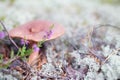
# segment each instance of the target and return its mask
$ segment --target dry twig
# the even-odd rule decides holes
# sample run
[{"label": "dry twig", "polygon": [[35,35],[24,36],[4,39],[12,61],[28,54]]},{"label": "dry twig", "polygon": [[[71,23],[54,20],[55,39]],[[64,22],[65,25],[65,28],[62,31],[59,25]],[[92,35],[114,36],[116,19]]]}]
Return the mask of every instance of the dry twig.
[{"label": "dry twig", "polygon": [[2,26],[6,32],[10,41],[14,44],[17,49],[19,50],[19,48],[12,38],[10,36],[5,26],[1,20],[0,21],[0,22]]},{"label": "dry twig", "polygon": [[105,60],[102,64],[102,65],[105,64],[106,61],[113,55],[117,54],[120,50],[120,48],[119,48],[115,50],[105,59]]}]

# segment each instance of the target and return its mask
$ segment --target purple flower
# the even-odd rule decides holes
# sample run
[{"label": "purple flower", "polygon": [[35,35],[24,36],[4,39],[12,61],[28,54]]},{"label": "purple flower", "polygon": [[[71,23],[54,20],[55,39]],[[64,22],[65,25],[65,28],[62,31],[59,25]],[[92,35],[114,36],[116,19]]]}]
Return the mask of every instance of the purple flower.
[{"label": "purple flower", "polygon": [[22,45],[26,44],[26,45],[30,42],[24,39],[21,39],[21,43]]},{"label": "purple flower", "polygon": [[43,36],[44,39],[49,39],[53,33],[51,29],[50,31],[46,32],[46,35]]},{"label": "purple flower", "polygon": [[40,50],[40,48],[35,44],[31,47],[33,47],[34,52],[36,52]]},{"label": "purple flower", "polygon": [[1,31],[0,32],[0,39],[2,39],[6,36],[5,32]]},{"label": "purple flower", "polygon": [[49,30],[51,31],[47,32],[47,38],[49,39],[50,38],[52,34],[52,30]]}]

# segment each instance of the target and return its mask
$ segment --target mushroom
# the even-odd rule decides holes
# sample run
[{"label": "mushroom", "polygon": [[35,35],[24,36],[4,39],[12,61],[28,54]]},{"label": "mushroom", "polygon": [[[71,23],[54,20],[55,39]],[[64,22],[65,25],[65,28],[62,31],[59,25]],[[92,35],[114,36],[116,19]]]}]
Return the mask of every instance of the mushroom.
[{"label": "mushroom", "polygon": [[[40,50],[38,49],[40,48],[37,48],[36,44],[41,41],[43,40],[46,41],[53,39],[54,39],[60,36],[65,32],[63,27],[62,26],[62,25],[52,22],[48,21],[40,20],[33,20],[35,21],[31,21],[27,23],[17,27],[9,31],[9,35],[12,37],[20,38],[24,39],[24,38],[29,41],[33,41],[32,42],[31,44],[34,50],[33,51],[30,55],[29,57],[28,64],[30,64],[30,65],[34,63],[34,61],[38,58]],[[54,28],[53,26],[51,30],[50,26],[54,25]],[[50,35],[51,34],[53,35]]]}]

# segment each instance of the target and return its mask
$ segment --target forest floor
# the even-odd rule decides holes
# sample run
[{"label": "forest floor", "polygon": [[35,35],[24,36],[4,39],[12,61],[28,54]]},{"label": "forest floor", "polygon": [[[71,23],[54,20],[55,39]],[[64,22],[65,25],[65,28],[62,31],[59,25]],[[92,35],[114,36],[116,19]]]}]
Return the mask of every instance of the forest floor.
[{"label": "forest floor", "polygon": [[[63,0],[65,1],[57,0],[51,0],[53,1],[47,0],[23,0],[5,0],[1,1],[0,2],[0,20],[4,20],[3,21],[8,31],[15,27],[30,21],[38,19],[42,20],[46,20],[53,21],[59,23],[63,25],[65,29],[65,34],[61,37],[57,39],[49,41],[44,44],[47,47],[45,51],[46,53],[47,59],[47,63],[43,65],[42,66],[40,70],[34,69],[33,67],[25,66],[26,65],[27,65],[25,60],[21,60],[17,59],[13,61],[12,62],[7,69],[3,67],[3,68],[0,69],[0,80],[24,80],[22,79],[31,80],[119,80],[120,78],[120,15],[119,17],[120,11],[120,7],[117,3],[117,5],[108,3],[103,3],[98,0]],[[20,64],[21,63],[23,64],[22,69],[23,72],[27,72],[23,74],[21,74],[21,68],[20,70],[12,68],[15,64],[19,66]],[[1,43],[0,46],[2,46]]]}]

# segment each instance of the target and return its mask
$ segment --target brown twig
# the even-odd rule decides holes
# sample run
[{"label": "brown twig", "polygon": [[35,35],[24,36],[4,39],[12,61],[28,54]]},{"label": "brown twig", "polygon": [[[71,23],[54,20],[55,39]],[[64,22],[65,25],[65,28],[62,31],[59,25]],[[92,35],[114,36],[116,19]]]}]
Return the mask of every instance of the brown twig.
[{"label": "brown twig", "polygon": [[106,27],[110,27],[118,29],[120,29],[120,27],[114,25],[108,24],[99,24],[98,26],[97,24],[96,30],[97,28]]},{"label": "brown twig", "polygon": [[16,56],[15,58],[11,59],[8,60],[1,63],[0,61],[0,66],[2,66],[7,65],[7,64],[12,62],[22,57]]},{"label": "brown twig", "polygon": [[0,22],[7,34],[9,39],[14,45],[19,51],[19,48],[12,38],[10,36],[5,26],[1,20],[0,21]]},{"label": "brown twig", "polygon": [[[115,28],[119,30],[120,30],[120,27],[118,26],[113,25],[109,24],[98,24],[100,25],[96,25],[96,28],[95,26],[91,34],[91,37],[93,37],[93,35],[94,31],[102,27],[108,27]],[[116,52],[115,51],[119,51],[120,49],[119,47],[118,49],[117,49],[111,53],[105,60],[102,64],[104,64],[112,55],[118,53]],[[91,40],[91,42],[92,42],[92,41]]]},{"label": "brown twig", "polygon": [[114,50],[105,60],[102,64],[102,65],[105,64],[105,63],[112,55],[117,54],[120,50],[120,48],[117,48],[119,49]]},{"label": "brown twig", "polygon": [[92,38],[92,34],[94,30],[94,26],[93,28],[92,26],[88,32],[87,36],[88,46],[89,48],[93,47]]},{"label": "brown twig", "polygon": [[104,63],[103,61],[99,68],[98,72],[102,71],[101,70],[102,65],[106,63],[106,62],[112,55],[117,54],[120,50],[120,48],[119,48],[115,50],[109,55],[108,56],[104,61]]}]

